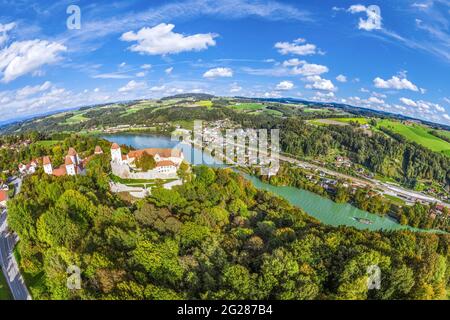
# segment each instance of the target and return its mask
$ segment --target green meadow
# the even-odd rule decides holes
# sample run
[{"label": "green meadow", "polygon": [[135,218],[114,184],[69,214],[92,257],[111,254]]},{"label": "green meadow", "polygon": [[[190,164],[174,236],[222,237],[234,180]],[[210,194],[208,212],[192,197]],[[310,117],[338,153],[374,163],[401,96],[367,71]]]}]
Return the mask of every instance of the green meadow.
[{"label": "green meadow", "polygon": [[361,125],[367,124],[369,123],[369,119],[365,118],[355,117],[347,118],[343,117],[345,118],[331,118],[331,120],[332,120],[345,123],[350,123],[352,122],[357,123]]},{"label": "green meadow", "polygon": [[439,134],[450,139],[450,131],[442,130],[438,130]]},{"label": "green meadow", "polygon": [[417,124],[407,125],[403,123],[396,121],[388,120],[384,119],[378,121],[377,128],[385,127],[386,128],[405,137],[405,138],[409,140],[417,143],[433,151],[445,154],[445,155],[450,156],[450,143],[447,142],[429,133],[427,128],[423,126]]},{"label": "green meadow", "polygon": [[82,113],[74,115],[70,119],[69,117],[66,121],[67,124],[75,124],[89,120],[89,118],[85,117]]},{"label": "green meadow", "polygon": [[240,103],[231,106],[233,109],[245,111],[254,111],[263,109],[265,106],[259,103]]}]

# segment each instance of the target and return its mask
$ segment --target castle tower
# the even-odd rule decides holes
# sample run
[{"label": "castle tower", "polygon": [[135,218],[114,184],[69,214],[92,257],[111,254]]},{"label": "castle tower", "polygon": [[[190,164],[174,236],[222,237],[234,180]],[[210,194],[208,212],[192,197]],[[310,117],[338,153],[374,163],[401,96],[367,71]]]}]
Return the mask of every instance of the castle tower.
[{"label": "castle tower", "polygon": [[72,160],[71,156],[66,156],[65,160],[65,164],[66,170],[67,175],[76,175],[75,166]]},{"label": "castle tower", "polygon": [[94,154],[99,155],[99,154],[103,154],[103,151],[100,146],[96,146],[95,149]]},{"label": "castle tower", "polygon": [[75,149],[71,147],[70,147],[68,151],[68,157],[69,155],[71,159],[73,164],[76,165],[80,164],[79,163],[78,155]]},{"label": "castle tower", "polygon": [[52,164],[50,158],[48,156],[44,156],[46,157],[43,157],[43,168],[45,173],[49,175],[51,175],[53,172]]},{"label": "castle tower", "polygon": [[122,159],[122,156],[120,147],[117,143],[113,143],[111,149],[111,158],[113,162],[116,162],[121,163]]}]

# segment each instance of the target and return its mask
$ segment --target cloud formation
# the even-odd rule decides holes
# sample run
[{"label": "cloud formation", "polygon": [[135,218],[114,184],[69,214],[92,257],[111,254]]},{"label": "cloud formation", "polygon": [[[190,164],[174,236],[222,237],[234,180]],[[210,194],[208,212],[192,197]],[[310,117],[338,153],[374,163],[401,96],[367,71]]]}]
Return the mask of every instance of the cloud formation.
[{"label": "cloud formation", "polygon": [[0,72],[3,76],[1,80],[2,82],[7,83],[30,72],[36,71],[41,67],[45,65],[55,63],[61,59],[60,54],[68,49],[63,45],[55,42],[51,42],[44,40],[35,39],[33,40],[13,42],[11,45],[0,50]]},{"label": "cloud formation", "polygon": [[379,7],[375,5],[371,5],[367,7],[358,3],[357,5],[351,5],[347,11],[353,14],[360,13],[364,13],[367,15],[367,19],[360,18],[359,21],[358,28],[367,31],[378,30],[382,29],[382,21],[381,12]]},{"label": "cloud formation", "polygon": [[277,83],[276,90],[279,91],[286,91],[291,90],[294,86],[294,84],[290,81],[283,81],[278,84]]},{"label": "cloud formation", "polygon": [[405,77],[393,76],[391,79],[385,80],[379,77],[375,78],[373,81],[375,87],[378,88],[385,89],[404,90],[419,91],[419,88]]},{"label": "cloud formation", "polygon": [[207,71],[203,74],[203,77],[206,78],[228,77],[233,77],[233,73],[232,69],[228,68],[218,67],[220,68],[214,68]]},{"label": "cloud formation", "polygon": [[303,55],[301,56],[310,55],[318,54],[316,45],[307,43],[305,39],[300,38],[295,40],[291,43],[287,42],[277,42],[274,47],[283,55],[291,54],[296,55]]},{"label": "cloud formation", "polygon": [[211,33],[190,35],[186,36],[182,34],[173,32],[175,25],[162,23],[152,28],[145,27],[136,32],[130,31],[123,34],[120,38],[120,40],[128,42],[138,42],[128,48],[130,51],[137,52],[141,54],[156,55],[161,55],[174,54],[189,51],[199,51],[207,49],[210,46],[215,46],[217,42],[213,39],[218,36]]}]

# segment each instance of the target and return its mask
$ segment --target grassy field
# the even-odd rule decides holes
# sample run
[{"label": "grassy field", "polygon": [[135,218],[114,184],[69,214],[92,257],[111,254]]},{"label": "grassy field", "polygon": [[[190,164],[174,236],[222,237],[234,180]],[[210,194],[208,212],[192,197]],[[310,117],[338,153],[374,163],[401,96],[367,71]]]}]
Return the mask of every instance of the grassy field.
[{"label": "grassy field", "polygon": [[308,113],[330,113],[331,111],[327,109],[308,108],[306,108],[302,109],[303,112]]},{"label": "grassy field", "polygon": [[44,147],[48,147],[53,146],[61,142],[62,141],[56,140],[42,140],[44,141],[39,141],[35,142],[35,145],[43,146]]},{"label": "grassy field", "polygon": [[75,124],[89,120],[89,118],[85,117],[82,113],[74,115],[70,119],[69,117],[66,121],[67,124]]},{"label": "grassy field", "polygon": [[264,105],[263,105],[259,103],[240,103],[238,104],[230,106],[233,108],[233,109],[245,111],[253,111],[260,110],[264,108]]},{"label": "grassy field", "polygon": [[336,125],[340,126],[344,126],[348,125],[348,123],[340,121],[335,121],[337,120],[333,119],[329,118],[331,119],[316,119],[308,121],[310,123],[320,126]]},{"label": "grassy field", "polygon": [[450,139],[450,131],[442,130],[438,130],[439,134]]},{"label": "grassy field", "polygon": [[0,271],[0,300],[10,300],[12,299],[10,291],[3,274],[4,273]]},{"label": "grassy field", "polygon": [[433,151],[445,154],[445,155],[450,156],[450,143],[447,142],[429,133],[427,128],[418,124],[408,125],[399,122],[385,119],[378,121],[377,128],[385,127],[386,128],[405,137],[405,138],[409,140],[417,143]]},{"label": "grassy field", "polygon": [[212,101],[208,100],[201,100],[203,101],[198,101],[196,104],[196,105],[204,107],[208,107],[208,108],[212,107]]},{"label": "grassy field", "polygon": [[155,105],[153,104],[145,103],[141,103],[139,104],[138,104],[128,107],[125,112],[125,113],[121,115],[123,116],[135,113],[139,111],[144,109],[149,108],[155,107]]},{"label": "grassy field", "polygon": [[369,119],[363,118],[355,118],[357,117],[348,118],[342,117],[344,118],[335,118],[319,119],[315,119],[308,122],[315,124],[316,125],[323,125],[321,126],[328,125],[348,125],[352,122],[357,123],[361,125],[367,124],[369,123]]},{"label": "grassy field", "polygon": [[367,124],[369,123],[369,119],[365,118],[361,118],[354,117],[350,118],[334,118],[330,119],[332,120],[345,123],[350,123],[352,122],[357,123],[361,125]]}]

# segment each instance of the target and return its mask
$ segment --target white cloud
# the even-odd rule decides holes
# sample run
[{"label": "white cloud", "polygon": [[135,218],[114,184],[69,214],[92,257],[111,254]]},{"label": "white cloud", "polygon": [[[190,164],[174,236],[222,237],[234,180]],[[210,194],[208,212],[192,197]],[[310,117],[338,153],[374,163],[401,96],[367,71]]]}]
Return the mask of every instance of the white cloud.
[{"label": "white cloud", "polygon": [[242,91],[242,87],[237,84],[238,83],[234,83],[231,85],[230,92],[231,93],[237,93],[241,91]]},{"label": "white cloud", "polygon": [[278,84],[277,83],[276,90],[279,91],[287,91],[293,89],[294,85],[291,81],[283,81]]},{"label": "white cloud", "polygon": [[443,114],[443,118],[449,121],[450,121],[450,115],[446,114]]},{"label": "white cloud", "polygon": [[136,77],[145,77],[147,73],[143,71],[136,73]]},{"label": "white cloud", "polygon": [[364,12],[366,11],[366,7],[364,5],[358,4],[357,5],[353,5],[349,7],[348,11],[353,14],[355,13]]},{"label": "white cloud", "polygon": [[170,74],[171,74],[174,68],[172,67],[168,67],[170,68],[165,69],[165,73],[169,75]]},{"label": "white cloud", "polygon": [[28,73],[35,71],[44,65],[54,63],[60,60],[59,54],[67,50],[65,46],[55,42],[51,42],[44,40],[35,39],[34,40],[15,42],[9,46],[0,50],[0,72],[3,75],[2,82],[9,82]]},{"label": "white cloud", "polygon": [[[329,71],[328,67],[322,65],[314,64],[307,63],[306,61],[298,61],[298,64],[293,67],[290,73],[294,75],[312,76],[316,75],[320,75]],[[286,63],[291,63],[295,62],[291,59]]]},{"label": "white cloud", "polygon": [[305,88],[326,91],[336,91],[337,89],[334,85],[331,80],[326,79],[319,77],[321,76],[315,75],[317,76],[309,76],[304,79],[304,81],[311,82],[305,86]]},{"label": "white cloud", "polygon": [[51,82],[49,81],[47,81],[43,83],[44,84],[33,86],[27,86],[17,90],[17,97],[22,98],[30,96],[40,92],[47,91],[51,86]]},{"label": "white cloud", "polygon": [[369,96],[368,101],[369,103],[380,104],[384,104],[385,102],[385,101],[376,97],[372,97],[374,96],[370,97]]},{"label": "white cloud", "polygon": [[150,88],[150,91],[156,92],[160,92],[165,90],[166,88],[166,86],[164,85],[160,85],[162,86],[154,86]]},{"label": "white cloud", "polygon": [[358,28],[364,30],[369,31],[382,29],[382,19],[379,7],[377,6],[369,6],[367,7],[358,3],[357,5],[352,5],[347,11],[353,14],[365,12],[367,16],[367,19],[360,18],[359,21]]},{"label": "white cloud", "polygon": [[146,70],[150,69],[152,66],[151,64],[144,64],[139,68]]},{"label": "white cloud", "polygon": [[156,55],[162,55],[173,54],[188,51],[198,51],[207,49],[209,45],[214,47],[216,43],[214,39],[217,35],[211,33],[203,34],[198,34],[186,36],[182,34],[173,32],[175,25],[162,23],[152,28],[145,27],[141,29],[136,33],[131,31],[125,33],[119,38],[124,41],[131,42],[135,41],[138,43],[132,45],[129,50],[143,54]]},{"label": "white cloud", "polygon": [[207,71],[203,74],[203,77],[206,78],[228,77],[233,77],[233,73],[232,69],[228,68],[218,67],[220,68],[214,68]]},{"label": "white cloud", "polygon": [[416,8],[417,8],[421,10],[423,10],[428,9],[430,4],[428,3],[414,3],[410,6]]},{"label": "white cloud", "polygon": [[282,65],[285,67],[291,67],[298,66],[304,63],[305,61],[297,59],[299,58],[294,58],[292,59],[291,59],[284,61]]},{"label": "white cloud", "polygon": [[337,76],[336,79],[338,82],[342,82],[343,83],[347,82],[347,77],[341,74]]},{"label": "white cloud", "polygon": [[271,91],[273,92],[265,92],[264,95],[265,98],[279,98],[282,96],[277,92]]},{"label": "white cloud", "polygon": [[375,78],[373,81],[374,85],[378,88],[387,89],[404,90],[419,91],[418,87],[410,81],[405,77],[393,76],[391,79],[385,80],[379,77]]},{"label": "white cloud", "polygon": [[147,86],[145,82],[141,82],[133,80],[131,80],[124,86],[118,89],[118,92],[126,92],[138,90],[145,89],[146,87]]},{"label": "white cloud", "polygon": [[402,98],[399,99],[403,104],[409,106],[413,107],[417,107],[417,103],[414,101],[410,99],[402,97]]},{"label": "white cloud", "polygon": [[285,42],[278,42],[275,44],[275,48],[277,48],[279,52],[280,53],[284,55],[290,54],[301,55],[312,55],[317,53],[317,49],[316,45],[312,44],[305,43],[305,39],[297,39],[296,41],[295,39],[293,43]]},{"label": "white cloud", "polygon": [[122,68],[126,66],[126,62],[121,62],[123,63],[119,64],[119,68]]},{"label": "white cloud", "polygon": [[9,37],[7,33],[16,27],[16,25],[13,21],[12,23],[5,24],[1,24],[0,22],[0,47],[5,43],[8,41]]},{"label": "white cloud", "polygon": [[101,74],[93,75],[92,78],[99,79],[126,79],[131,78],[131,76],[126,74],[120,73],[105,73]]}]

